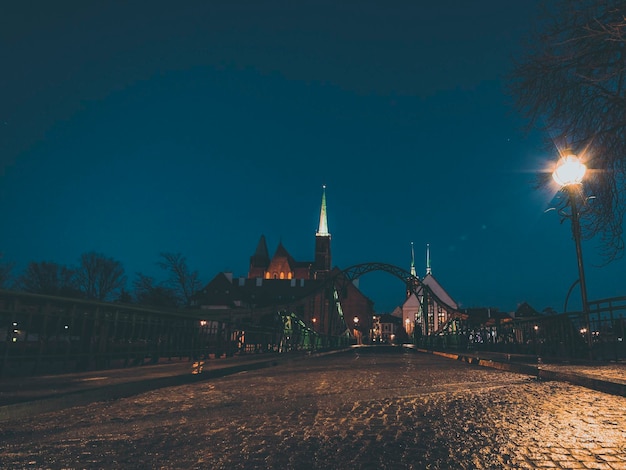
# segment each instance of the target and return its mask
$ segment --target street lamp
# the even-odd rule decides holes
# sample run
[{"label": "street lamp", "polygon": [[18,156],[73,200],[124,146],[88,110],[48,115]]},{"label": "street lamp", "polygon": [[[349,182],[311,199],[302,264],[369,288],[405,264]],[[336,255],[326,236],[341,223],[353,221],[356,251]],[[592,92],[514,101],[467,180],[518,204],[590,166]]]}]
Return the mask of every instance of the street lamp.
[{"label": "street lamp", "polygon": [[589,315],[587,296],[581,241],[580,215],[578,205],[578,199],[581,185],[587,169],[586,167],[577,156],[570,154],[561,157],[558,162],[552,174],[553,178],[561,188],[567,191],[571,208],[572,232],[575,243],[578,267],[582,305],[582,309],[587,325],[587,331],[589,347],[591,347],[591,340],[588,315]]},{"label": "street lamp", "polygon": [[353,318],[354,326],[354,332],[355,338],[360,345],[360,343],[358,333],[358,326],[359,320],[358,316],[356,316]]},{"label": "street lamp", "polygon": [[567,155],[560,158],[552,175],[554,180],[564,189],[567,191],[571,208],[572,231],[575,242],[581,291],[583,313],[588,313],[588,308],[586,287],[581,242],[581,234],[578,204],[578,189],[581,184],[587,169],[577,156],[573,155]]}]

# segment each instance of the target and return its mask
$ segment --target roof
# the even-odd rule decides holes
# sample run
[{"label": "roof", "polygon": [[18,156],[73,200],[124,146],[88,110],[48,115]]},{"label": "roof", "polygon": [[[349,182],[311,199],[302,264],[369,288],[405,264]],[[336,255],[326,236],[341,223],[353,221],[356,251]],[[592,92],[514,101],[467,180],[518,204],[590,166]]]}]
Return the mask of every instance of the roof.
[{"label": "roof", "polygon": [[517,318],[526,317],[531,317],[540,315],[541,314],[537,311],[531,306],[526,302],[522,302],[518,307],[515,312],[514,316]]},{"label": "roof", "polygon": [[458,304],[447,292],[440,284],[437,280],[433,275],[429,273],[423,278],[421,282],[430,288],[435,295],[444,303],[455,309],[458,309]]},{"label": "roof", "polygon": [[250,261],[251,266],[256,267],[268,267],[270,260],[265,237],[262,234],[261,236],[254,254],[251,258]]},{"label": "roof", "polygon": [[323,281],[306,279],[290,279],[234,278],[230,282],[223,272],[218,274],[196,296],[197,304],[201,306],[226,306],[230,308],[252,305],[256,307],[262,307],[294,301],[307,296],[323,285]]},{"label": "roof", "polygon": [[[325,284],[326,279],[280,279],[246,278],[242,277],[229,279],[224,273],[218,273],[195,297],[195,303],[200,306],[226,306],[230,308],[252,305],[259,308],[279,304],[284,304],[297,301],[312,294]],[[351,282],[344,284],[337,284],[339,288],[346,289],[351,297],[355,295],[362,299],[369,304],[373,305],[372,301]],[[340,272],[338,268],[334,268],[334,272]]]},{"label": "roof", "polygon": [[511,316],[507,313],[501,312],[496,308],[482,307],[464,309],[468,316],[469,323],[474,325],[489,326],[494,326],[500,323],[504,323],[512,320]]}]

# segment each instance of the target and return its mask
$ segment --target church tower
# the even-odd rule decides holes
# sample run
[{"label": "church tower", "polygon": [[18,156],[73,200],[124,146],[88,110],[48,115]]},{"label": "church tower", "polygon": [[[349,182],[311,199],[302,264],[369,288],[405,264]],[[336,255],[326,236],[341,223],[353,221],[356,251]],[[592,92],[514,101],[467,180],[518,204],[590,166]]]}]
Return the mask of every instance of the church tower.
[{"label": "church tower", "polygon": [[323,278],[331,269],[331,236],[328,231],[327,214],[325,188],[326,190],[325,184],[323,187],[319,226],[316,233],[315,252],[315,258],[313,267],[315,278]]},{"label": "church tower", "polygon": [[418,277],[416,273],[415,265],[414,246],[413,242],[411,242],[411,254],[410,273],[411,277],[407,279],[406,290],[406,298],[410,297],[412,293],[416,292],[419,285]]},{"label": "church tower", "polygon": [[265,237],[262,234],[261,236],[254,255],[250,257],[250,261],[249,268],[248,278],[260,278],[264,277],[265,273],[269,267],[270,261]]}]

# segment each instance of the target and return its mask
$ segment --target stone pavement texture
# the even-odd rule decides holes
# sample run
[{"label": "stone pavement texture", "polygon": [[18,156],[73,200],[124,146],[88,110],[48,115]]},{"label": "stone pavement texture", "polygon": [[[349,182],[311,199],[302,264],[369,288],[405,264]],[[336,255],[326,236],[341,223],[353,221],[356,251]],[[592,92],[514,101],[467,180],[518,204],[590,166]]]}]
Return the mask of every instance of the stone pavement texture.
[{"label": "stone pavement texture", "polygon": [[597,362],[583,361],[576,363],[561,362],[555,363],[546,363],[536,356],[528,355],[515,355],[487,352],[457,353],[417,349],[421,352],[434,354],[452,359],[488,367],[531,375],[543,380],[554,380],[567,382],[607,393],[626,397],[626,362]]},{"label": "stone pavement texture", "polygon": [[[543,381],[527,375],[432,354],[417,354],[411,351],[384,353],[363,348],[339,354],[265,362],[238,359],[211,361],[200,376],[223,369],[210,380],[185,381],[177,385],[154,382],[154,389],[123,393],[108,398],[94,397],[87,403],[64,404],[56,410],[17,417],[5,416],[0,426],[0,468],[344,468],[381,469],[462,468],[472,469],[557,468],[626,469],[626,398],[559,381]],[[28,399],[30,405],[57,397],[86,395],[110,385],[114,391],[114,373],[82,376],[77,386],[65,376],[66,391]],[[189,363],[142,367],[132,373],[136,384],[163,379],[162,372],[186,369],[185,377],[191,376]],[[622,365],[607,365],[619,374]],[[13,402],[0,408],[18,405],[13,394]],[[130,383],[128,376],[116,383]]]}]

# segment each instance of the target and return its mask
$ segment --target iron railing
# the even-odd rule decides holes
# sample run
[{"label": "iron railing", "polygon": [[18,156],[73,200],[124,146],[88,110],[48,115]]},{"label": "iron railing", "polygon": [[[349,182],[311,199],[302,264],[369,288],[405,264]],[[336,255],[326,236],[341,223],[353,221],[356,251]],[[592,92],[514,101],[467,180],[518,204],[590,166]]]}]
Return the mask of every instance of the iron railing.
[{"label": "iron railing", "polygon": [[310,330],[292,313],[279,311],[261,316],[246,310],[190,310],[168,311],[114,303],[108,303],[6,291],[0,291],[0,377],[68,372],[69,371],[126,367],[177,359],[193,360],[231,356],[237,354],[280,353],[289,351],[341,347],[348,343],[348,337],[328,337]]},{"label": "iron railing", "polygon": [[428,348],[480,350],[513,354],[525,354],[563,359],[620,360],[626,359],[626,297],[618,297],[589,302],[589,313],[578,312],[507,319],[491,319],[481,324],[472,323],[472,318],[450,320],[444,329],[437,334],[414,339],[417,345]]}]

